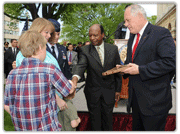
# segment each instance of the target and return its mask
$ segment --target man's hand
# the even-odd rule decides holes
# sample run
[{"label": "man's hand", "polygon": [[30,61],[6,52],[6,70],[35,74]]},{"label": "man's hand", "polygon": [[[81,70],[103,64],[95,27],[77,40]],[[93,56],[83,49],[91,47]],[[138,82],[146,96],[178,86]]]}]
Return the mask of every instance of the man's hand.
[{"label": "man's hand", "polygon": [[12,66],[14,70],[16,67],[16,61],[13,61]]},{"label": "man's hand", "polygon": [[121,67],[121,65],[117,64],[116,67],[117,69]]},{"label": "man's hand", "polygon": [[124,71],[123,73],[132,75],[136,75],[139,74],[139,66],[138,65],[133,63],[130,63],[126,66],[130,67],[125,70]]},{"label": "man's hand", "polygon": [[72,65],[72,62],[68,62],[69,65]]},{"label": "man's hand", "polygon": [[77,87],[77,85],[78,79],[75,75],[72,80],[73,84]]}]

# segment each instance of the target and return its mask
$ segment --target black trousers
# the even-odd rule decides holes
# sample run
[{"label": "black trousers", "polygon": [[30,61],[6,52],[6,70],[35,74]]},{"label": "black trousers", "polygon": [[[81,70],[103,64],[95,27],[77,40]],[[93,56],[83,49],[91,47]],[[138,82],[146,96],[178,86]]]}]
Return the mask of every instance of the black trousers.
[{"label": "black trousers", "polygon": [[147,116],[143,115],[140,110],[139,107],[135,93],[133,93],[132,108],[132,116],[133,120],[132,124],[133,124],[132,130],[135,131],[165,131],[166,119],[168,115],[168,113],[163,114],[159,115]]},{"label": "black trousers", "polygon": [[91,101],[87,99],[87,98],[86,96],[87,104],[90,115],[91,129],[93,131],[112,131],[113,129],[113,108],[115,103],[114,103],[110,105],[109,104],[107,105],[104,100],[103,96],[102,95],[96,104],[95,103],[91,103]]}]

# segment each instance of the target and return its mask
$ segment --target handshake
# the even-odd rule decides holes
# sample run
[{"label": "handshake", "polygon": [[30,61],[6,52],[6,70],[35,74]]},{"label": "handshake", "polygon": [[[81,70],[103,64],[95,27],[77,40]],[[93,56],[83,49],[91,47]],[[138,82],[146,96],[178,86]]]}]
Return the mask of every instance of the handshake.
[{"label": "handshake", "polygon": [[69,94],[74,94],[75,95],[77,84],[76,82],[76,84],[74,83],[70,80],[69,81],[72,86],[72,87]]}]

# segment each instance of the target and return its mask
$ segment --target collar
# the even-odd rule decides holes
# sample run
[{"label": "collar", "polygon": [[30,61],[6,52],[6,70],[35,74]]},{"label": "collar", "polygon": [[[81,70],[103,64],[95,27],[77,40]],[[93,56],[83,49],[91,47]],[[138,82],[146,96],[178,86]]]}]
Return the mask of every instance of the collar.
[{"label": "collar", "polygon": [[[104,42],[103,40],[101,45],[99,45],[99,46],[102,51],[104,48]],[[96,50],[98,46],[95,46]]]},{"label": "collar", "polygon": [[42,61],[41,60],[36,58],[31,57],[29,58],[24,58],[22,62],[22,65],[26,66],[27,65],[33,65],[38,64]]},{"label": "collar", "polygon": [[141,29],[139,33],[141,37],[143,35],[144,31],[148,24],[148,20],[142,29]]},{"label": "collar", "polygon": [[[48,46],[51,50],[52,45],[48,42],[47,43]],[[54,44],[55,49],[56,48],[56,44]]]}]

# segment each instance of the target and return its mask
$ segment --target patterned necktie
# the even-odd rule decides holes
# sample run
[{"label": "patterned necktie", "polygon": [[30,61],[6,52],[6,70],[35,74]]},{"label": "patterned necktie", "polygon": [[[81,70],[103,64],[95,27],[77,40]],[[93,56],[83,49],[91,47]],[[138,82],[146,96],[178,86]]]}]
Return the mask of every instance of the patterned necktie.
[{"label": "patterned necktie", "polygon": [[72,52],[70,52],[69,58],[69,62],[72,62]]},{"label": "patterned necktie", "polygon": [[54,46],[50,47],[52,48],[52,54],[56,59],[55,49],[54,51]]},{"label": "patterned necktie", "polygon": [[133,60],[136,49],[138,45],[140,34],[138,32],[137,37],[135,44],[133,48],[132,55],[132,62],[133,64]]},{"label": "patterned necktie", "polygon": [[103,65],[103,61],[102,56],[100,52],[100,47],[98,45],[97,50],[97,51],[99,55],[100,61],[101,59],[102,67]]}]

